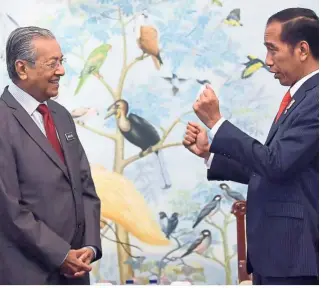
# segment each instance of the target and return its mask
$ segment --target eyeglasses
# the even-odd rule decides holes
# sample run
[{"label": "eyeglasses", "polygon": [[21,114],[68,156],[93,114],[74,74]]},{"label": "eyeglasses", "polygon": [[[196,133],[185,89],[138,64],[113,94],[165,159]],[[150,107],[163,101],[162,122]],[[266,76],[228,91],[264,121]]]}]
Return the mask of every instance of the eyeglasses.
[{"label": "eyeglasses", "polygon": [[[66,58],[63,58],[59,59],[55,59],[51,60],[48,62],[40,62],[41,66],[44,66],[51,70],[57,69],[60,66],[58,65],[64,66],[62,65],[66,63]],[[24,60],[30,63],[36,64],[36,61]]]}]

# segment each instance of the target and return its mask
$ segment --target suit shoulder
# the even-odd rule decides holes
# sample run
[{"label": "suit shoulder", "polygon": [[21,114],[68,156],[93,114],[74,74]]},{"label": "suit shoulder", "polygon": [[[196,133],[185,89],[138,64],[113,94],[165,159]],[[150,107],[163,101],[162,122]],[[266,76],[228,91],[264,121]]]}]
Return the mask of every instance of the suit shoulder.
[{"label": "suit shoulder", "polygon": [[5,102],[6,101],[3,101],[0,97],[0,119],[2,119],[6,118],[11,114],[10,112],[11,108],[9,107],[8,106]]},{"label": "suit shoulder", "polygon": [[70,113],[64,106],[53,100],[48,100],[48,103],[52,108],[60,113],[65,113],[69,115],[70,115]]}]

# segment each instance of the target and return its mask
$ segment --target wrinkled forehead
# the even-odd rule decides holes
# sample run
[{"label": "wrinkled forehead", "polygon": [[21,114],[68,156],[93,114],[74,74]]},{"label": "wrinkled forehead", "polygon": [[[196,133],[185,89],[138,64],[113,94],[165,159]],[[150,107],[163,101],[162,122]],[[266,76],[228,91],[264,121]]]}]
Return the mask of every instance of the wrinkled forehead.
[{"label": "wrinkled forehead", "polygon": [[56,39],[49,38],[45,38],[41,37],[42,38],[37,38],[32,41],[32,44],[36,54],[36,59],[39,60],[43,60],[47,61],[51,59],[59,59],[63,56],[61,50],[60,46],[56,40]]}]

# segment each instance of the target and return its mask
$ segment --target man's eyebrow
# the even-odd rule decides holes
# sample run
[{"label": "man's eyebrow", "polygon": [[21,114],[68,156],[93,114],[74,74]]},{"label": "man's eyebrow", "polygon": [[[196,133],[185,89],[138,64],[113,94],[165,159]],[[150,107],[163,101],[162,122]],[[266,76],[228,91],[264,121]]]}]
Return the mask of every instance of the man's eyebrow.
[{"label": "man's eyebrow", "polygon": [[64,55],[59,56],[61,57],[53,56],[48,59],[50,60],[57,60],[65,57],[64,56]]},{"label": "man's eyebrow", "polygon": [[268,42],[264,42],[264,44],[266,47],[275,48],[276,46],[272,43]]}]

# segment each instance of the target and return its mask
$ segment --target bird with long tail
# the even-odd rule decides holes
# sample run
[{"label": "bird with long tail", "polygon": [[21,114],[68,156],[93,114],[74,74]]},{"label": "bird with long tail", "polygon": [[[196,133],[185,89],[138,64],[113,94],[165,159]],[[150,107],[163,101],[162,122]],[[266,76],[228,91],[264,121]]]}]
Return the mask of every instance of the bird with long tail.
[{"label": "bird with long tail", "polygon": [[194,229],[205,217],[206,217],[211,214],[212,215],[214,215],[220,207],[221,195],[215,195],[213,199],[208,204],[204,206],[197,217],[197,218],[193,226]]},{"label": "bird with long tail", "polygon": [[[128,114],[129,108],[128,102],[125,100],[116,100],[107,110],[107,114],[105,120],[115,114],[117,124],[120,131],[125,139],[137,147],[141,148],[140,156],[142,156],[145,151],[150,151],[151,148],[158,143],[161,139],[157,131],[148,121],[141,117],[135,114],[131,113]],[[160,167],[162,176],[165,184],[163,189],[167,189],[171,187],[170,179],[164,161],[162,151],[155,151]]]}]

